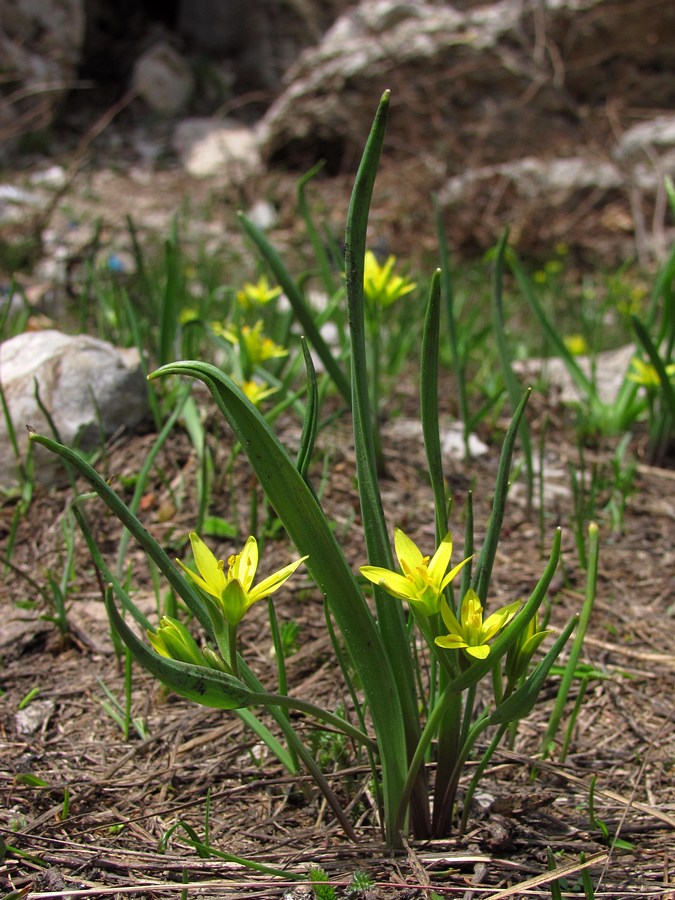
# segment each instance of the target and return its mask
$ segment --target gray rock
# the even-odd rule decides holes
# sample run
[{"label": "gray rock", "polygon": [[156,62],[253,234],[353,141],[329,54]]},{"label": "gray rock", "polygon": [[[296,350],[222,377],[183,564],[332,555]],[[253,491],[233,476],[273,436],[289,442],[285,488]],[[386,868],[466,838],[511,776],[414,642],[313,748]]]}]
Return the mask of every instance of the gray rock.
[{"label": "gray rock", "polygon": [[[41,402],[50,414],[63,442],[86,451],[94,448],[120,428],[134,429],[148,416],[148,406],[146,385],[136,349],[119,349],[106,342],[86,335],[70,336],[54,330],[22,333],[0,344],[0,380],[21,452],[25,454],[28,442],[26,425],[51,437],[51,430],[35,399],[35,386],[37,382]],[[0,420],[0,484],[7,487],[17,484],[17,467],[4,416]],[[42,483],[53,484],[63,480],[64,474],[59,458],[35,445],[35,478]]]},{"label": "gray rock", "polygon": [[165,115],[174,115],[185,107],[194,89],[194,78],[189,65],[175,49],[164,41],[156,44],[142,54],[135,63],[132,82],[134,88],[150,107],[155,111]]},{"label": "gray rock", "polygon": [[[472,254],[489,246],[506,224],[526,249],[544,253],[553,240],[573,241],[595,258],[620,259],[649,243],[639,233],[639,217],[657,227],[665,205],[654,193],[665,172],[673,171],[671,116],[632,129],[648,110],[675,108],[675,42],[675,5],[669,0],[622,0],[614,5],[600,0],[506,0],[450,4],[423,0],[363,0],[334,23],[316,47],[306,50],[285,75],[285,88],[264,116],[260,128],[262,153],[267,160],[305,167],[322,155],[331,171],[352,167],[358,162],[380,92],[390,87],[393,99],[384,154],[426,169],[430,192],[444,188],[451,245]],[[458,216],[453,197],[466,206]],[[625,134],[614,154],[618,132]]]},{"label": "gray rock", "polygon": [[260,172],[261,164],[256,133],[251,129],[234,122],[204,118],[190,118],[180,122],[174,131],[173,144],[186,171],[194,177],[201,178],[219,175],[232,182],[240,182]]},{"label": "gray rock", "polygon": [[660,154],[671,152],[675,149],[675,115],[663,115],[634,126],[623,134],[617,144],[614,153],[615,157],[620,160],[641,160],[650,153],[655,151]]},{"label": "gray rock", "polygon": [[27,736],[35,734],[39,730],[43,731],[47,728],[48,723],[56,708],[54,701],[46,699],[44,700],[36,700],[30,703],[24,708],[18,711],[15,715],[15,725],[17,734],[23,736]]},{"label": "gray rock", "polygon": [[[630,344],[613,350],[600,352],[593,357],[584,355],[575,357],[576,362],[586,376],[594,379],[599,399],[603,402],[610,404],[614,402],[630,368],[630,362],[636,354],[636,345]],[[558,389],[561,402],[573,404],[578,402],[582,404],[587,400],[574,382],[564,361],[556,356],[545,359],[531,359],[514,362],[514,369],[524,382],[542,377],[551,387]]]}]

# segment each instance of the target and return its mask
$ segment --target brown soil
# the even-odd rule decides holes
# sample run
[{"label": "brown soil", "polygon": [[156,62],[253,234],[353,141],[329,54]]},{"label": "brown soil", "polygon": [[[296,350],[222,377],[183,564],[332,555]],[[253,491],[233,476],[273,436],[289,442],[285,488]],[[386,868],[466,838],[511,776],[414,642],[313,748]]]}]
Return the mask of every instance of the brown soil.
[{"label": "brown soil", "polygon": [[[324,867],[340,897],[357,869],[369,873],[375,886],[361,896],[372,898],[465,897],[548,896],[547,849],[567,872],[564,896],[581,897],[580,862],[585,856],[598,897],[675,897],[672,873],[675,820],[673,690],[675,683],[675,500],[673,471],[640,464],[620,534],[611,532],[606,516],[599,512],[602,539],[598,595],[582,657],[604,676],[590,681],[565,763],[554,758],[533,768],[558,684],[553,677],[534,713],[521,725],[514,749],[496,754],[463,837],[409,844],[405,853],[391,856],[383,847],[368,787],[368,771],[348,753],[335,761],[329,778],[349,808],[360,842],[350,844],[307,780],[288,777],[273,758],[258,763],[259,748],[234,715],[197,707],[167,694],[146,673],[134,668],[131,714],[145,722],[147,736],[128,738],[102,708],[103,682],[123,704],[123,669],[113,650],[96,573],[78,533],[74,577],[68,588],[68,633],[63,637],[49,619],[48,576],[60,580],[65,556],[62,527],[72,495],[70,488],[37,491],[19,531],[2,592],[0,751],[2,758],[0,817],[8,850],[0,864],[0,890],[25,890],[32,899],[65,896],[218,897],[309,897],[291,878],[314,864]],[[578,463],[578,453],[562,413],[535,396],[529,412],[533,428],[548,411],[547,462],[553,473],[545,491],[544,554],[558,522],[564,526],[564,562],[550,596],[553,624],[559,627],[582,606],[585,582],[574,545],[567,465]],[[415,413],[412,383],[397,402],[405,415],[390,419],[384,428],[388,475],[382,487],[387,517],[431,551],[433,518],[421,440],[407,436],[400,419]],[[278,596],[278,616],[300,622],[299,650],[288,660],[292,692],[333,707],[344,699],[317,593],[300,577]],[[178,431],[164,447],[142,504],[144,522],[172,552],[181,555],[194,518],[196,463],[187,438]],[[495,607],[530,592],[543,567],[538,512],[528,516],[520,483],[513,485],[492,590]],[[348,422],[344,416],[320,434],[329,461],[324,503],[349,560],[356,567],[363,559]],[[499,454],[496,443],[482,460],[447,467],[455,502],[452,518],[459,560],[466,490],[475,481],[477,540],[484,532]],[[246,619],[241,642],[252,667],[271,683],[274,674],[266,609],[259,603]],[[108,447],[98,469],[117,479],[137,471],[155,436],[127,437]],[[215,494],[212,512],[232,518],[231,487],[235,488],[242,535],[248,534],[250,480],[245,459],[238,458],[232,479]],[[289,872],[288,881],[250,870],[224,857],[199,858],[180,825],[166,840],[168,829],[183,821],[205,840],[205,816],[210,791],[209,844],[217,850]],[[96,500],[86,506],[105,557],[113,564],[119,535],[116,523]],[[125,562],[132,569],[135,600],[150,613],[154,608],[153,590],[142,554],[131,544]],[[276,567],[292,549],[270,538],[262,558],[261,573]],[[5,556],[15,500],[0,506],[0,552]],[[611,445],[588,451],[587,464],[610,465]],[[217,472],[228,457],[228,440],[214,440]],[[297,442],[297,422],[281,429],[288,447]],[[35,687],[40,692],[21,714],[18,704]],[[595,824],[590,820],[589,799],[595,781]],[[631,843],[632,851],[613,846],[615,836]]]}]

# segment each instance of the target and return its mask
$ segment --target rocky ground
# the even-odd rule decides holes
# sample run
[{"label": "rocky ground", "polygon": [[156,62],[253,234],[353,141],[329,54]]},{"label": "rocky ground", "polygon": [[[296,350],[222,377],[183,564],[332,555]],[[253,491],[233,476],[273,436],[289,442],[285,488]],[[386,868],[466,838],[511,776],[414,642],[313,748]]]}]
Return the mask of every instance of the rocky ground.
[{"label": "rocky ground", "polygon": [[[383,847],[368,790],[368,774],[349,753],[331,762],[331,780],[342,798],[356,797],[351,811],[360,842],[349,843],[306,781],[288,778],[273,761],[260,762],[255,742],[236,718],[168,697],[146,674],[135,670],[132,695],[133,728],[128,740],[102,706],[106,689],[123,702],[123,672],[113,650],[96,572],[79,535],[75,537],[74,578],[68,583],[67,630],[62,635],[54,622],[48,581],[63,574],[70,488],[36,491],[9,559],[7,543],[19,498],[7,494],[0,505],[1,622],[0,717],[0,888],[26,892],[32,899],[61,896],[246,897],[307,897],[290,877],[320,864],[343,895],[357,869],[373,878],[369,898],[467,897],[548,896],[547,847],[564,873],[566,896],[584,896],[579,876],[584,856],[599,898],[671,898],[675,817],[673,691],[675,679],[675,500],[673,469],[647,463],[644,436],[636,430],[630,448],[640,460],[620,531],[613,530],[603,507],[611,499],[606,485],[596,503],[602,538],[598,595],[583,656],[601,675],[590,681],[565,763],[554,757],[532,770],[556,690],[553,678],[541,704],[521,727],[515,747],[496,754],[464,837],[409,845],[403,855],[391,856]],[[120,128],[102,126],[102,139],[80,122],[58,136],[49,156],[29,156],[5,184],[26,193],[22,200],[0,195],[5,210],[19,208],[15,220],[3,220],[3,248],[26,257],[18,278],[32,306],[32,326],[60,325],[70,282],[89,266],[128,260],[127,215],[133,216],[144,238],[165,239],[173,216],[183,212],[184,240],[212,255],[241,246],[234,213],[265,200],[276,218],[275,241],[283,247],[297,245],[296,178],[269,171],[254,180],[190,178],[172,155],[167,122],[139,122],[134,113]],[[580,461],[570,415],[553,396],[537,395],[528,413],[536,435],[547,418],[544,544],[538,511],[527,513],[520,484],[514,483],[496,566],[493,601],[496,606],[530,592],[556,525],[564,526],[564,562],[550,597],[553,623],[559,627],[581,607],[585,581],[575,550],[569,469]],[[446,180],[425,153],[383,164],[371,219],[372,235],[414,266],[429,259],[436,249],[429,194]],[[399,383],[384,430],[388,475],[382,486],[387,517],[426,547],[433,541],[432,500],[427,486],[422,444],[411,422],[416,416],[414,373]],[[144,521],[164,544],[180,554],[195,517],[196,459],[185,435],[177,431],[161,452],[142,504]],[[278,600],[279,615],[300,623],[299,649],[288,661],[292,691],[333,706],[343,699],[318,597],[301,581]],[[348,423],[343,415],[319,437],[329,459],[325,506],[353,566],[364,561]],[[478,536],[486,526],[499,449],[495,433],[484,432],[489,454],[469,463],[447,462],[454,499],[453,529],[461,535],[467,490],[474,485]],[[114,441],[102,456],[99,468],[123,486],[137,472],[155,437],[149,433]],[[317,210],[339,237],[342,231],[352,175],[346,172],[312,187]],[[255,607],[242,630],[244,650],[263,679],[272,673],[264,610]],[[242,867],[227,857],[201,858],[186,840],[184,822],[204,838],[207,795],[210,799],[209,835],[212,848],[288,872],[288,881]],[[150,611],[154,608],[154,588],[141,552],[128,548],[136,599]],[[103,552],[114,561],[120,536],[116,523],[93,502],[89,508]],[[246,528],[250,474],[240,459],[234,473],[242,530]],[[586,464],[609,474],[615,445],[609,442],[587,449]],[[230,491],[215,496],[214,513],[232,516]],[[444,415],[455,414],[452,380],[443,384]],[[297,423],[285,422],[280,437],[291,446],[297,439]],[[224,463],[231,445],[218,433],[216,468]],[[203,400],[211,427],[213,409]],[[291,549],[269,542],[282,555]],[[614,846],[617,836],[632,848]]]},{"label": "rocky ground", "polygon": [[[234,716],[196,707],[166,694],[144,672],[134,671],[132,711],[139,724],[127,740],[102,706],[105,686],[121,701],[124,677],[111,643],[97,575],[78,535],[67,607],[68,633],[62,636],[50,618],[48,575],[59,579],[64,562],[63,526],[72,490],[38,491],[21,526],[2,590],[2,697],[0,701],[1,817],[8,846],[0,870],[4,890],[27,890],[32,899],[62,896],[175,896],[183,884],[191,897],[305,897],[289,877],[313,864],[323,866],[341,896],[356,870],[367,871],[375,886],[362,896],[373,898],[429,897],[432,886],[441,896],[496,897],[548,895],[547,847],[564,870],[566,896],[581,896],[580,865],[585,858],[598,896],[617,898],[673,897],[672,854],[675,805],[672,777],[675,743],[672,698],[675,679],[674,526],[673,471],[640,463],[620,533],[613,532],[601,510],[607,494],[597,498],[602,539],[598,596],[583,657],[601,674],[590,681],[565,763],[553,758],[533,769],[557,684],[553,678],[536,710],[521,726],[514,749],[498,752],[487,774],[465,836],[425,843],[411,842],[403,855],[391,856],[382,846],[367,786],[368,774],[348,752],[328,763],[331,781],[342,798],[351,797],[359,844],[350,844],[307,781],[287,777],[272,760],[260,761],[254,740]],[[585,577],[577,562],[572,530],[568,466],[578,464],[577,450],[564,413],[542,397],[534,397],[530,414],[534,429],[549,414],[543,548],[538,513],[527,514],[521,487],[515,483],[496,564],[493,601],[496,606],[530,592],[556,524],[564,525],[564,562],[551,594],[552,622],[559,627],[582,604]],[[388,475],[382,486],[387,516],[426,547],[433,541],[432,502],[425,478],[422,444],[410,423],[416,407],[412,376],[396,401],[401,413],[384,426]],[[278,599],[279,617],[299,621],[298,651],[288,660],[292,691],[333,706],[343,700],[318,596],[302,581]],[[194,517],[195,460],[186,438],[177,433],[165,446],[142,504],[144,521],[163,543],[180,553]],[[356,567],[363,559],[348,422],[343,415],[319,439],[329,458],[325,505],[350,562]],[[448,477],[456,501],[452,519],[459,546],[467,488],[474,484],[478,536],[486,525],[499,448],[484,434],[492,449],[472,463],[451,462]],[[98,468],[119,480],[136,471],[154,436],[123,439],[109,447]],[[254,606],[242,630],[245,654],[263,677],[272,673],[265,611]],[[115,558],[119,528],[95,502],[87,507],[105,556]],[[137,601],[153,609],[153,591],[142,554],[131,546],[128,553]],[[200,858],[186,841],[184,822],[204,838],[207,791],[210,795],[209,844],[225,857]],[[288,882],[237,866],[228,853],[289,872]],[[0,537],[3,556],[15,504],[10,498],[0,507]],[[587,464],[609,465],[610,446],[590,450]],[[214,497],[214,512],[231,515],[228,493]],[[233,484],[249,485],[245,461],[238,461]],[[177,482],[185,483],[184,501],[178,510],[172,500]],[[291,424],[282,429],[282,439],[292,446],[298,429]],[[227,442],[220,440],[216,463],[228,453]],[[20,710],[21,700],[35,688],[35,699]],[[629,842],[632,850],[613,847],[615,837]],[[240,499],[243,524],[247,515],[245,497]],[[593,819],[588,804],[595,783]],[[276,555],[290,552],[272,542]]]}]

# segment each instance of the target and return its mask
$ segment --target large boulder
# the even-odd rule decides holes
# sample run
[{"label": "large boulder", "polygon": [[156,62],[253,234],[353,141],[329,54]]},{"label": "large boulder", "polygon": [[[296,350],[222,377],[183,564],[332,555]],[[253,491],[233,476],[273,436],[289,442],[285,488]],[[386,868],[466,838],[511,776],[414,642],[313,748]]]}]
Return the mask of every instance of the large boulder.
[{"label": "large boulder", "polygon": [[339,18],[316,47],[305,52],[285,76],[286,87],[265,115],[260,129],[263,154],[270,162],[306,168],[321,155],[335,172],[357,165],[380,92],[392,89],[392,107],[383,163],[410,166],[415,158],[426,173],[426,199],[432,190],[440,194],[451,244],[469,255],[486,248],[506,224],[527,251],[549,253],[552,241],[565,240],[580,247],[586,256],[615,262],[636,248],[645,259],[663,239],[651,240],[650,227],[663,232],[663,175],[675,171],[672,119],[667,114],[650,123],[648,110],[665,112],[675,107],[675,4],[670,0],[507,0],[452,5],[431,0],[364,0]]},{"label": "large boulder", "polygon": [[[28,443],[26,425],[52,437],[51,427],[39,405],[47,410],[62,441],[85,451],[93,449],[118,430],[136,428],[148,415],[147,389],[136,349],[119,349],[107,342],[85,335],[70,336],[54,330],[23,333],[0,344],[0,382],[23,457]],[[0,486],[9,487],[18,482],[17,463],[8,431],[6,416],[0,417]],[[64,471],[60,459],[35,445],[35,478],[42,483],[53,484],[63,479]],[[36,398],[37,388],[40,404]]]},{"label": "large boulder", "polygon": [[675,42],[675,5],[669,0],[545,0],[541,3],[505,0],[464,9],[425,0],[364,0],[339,18],[315,48],[305,51],[285,76],[286,87],[263,119],[268,156],[307,162],[316,158],[316,147],[323,145],[334,156],[360,152],[377,97],[386,88],[392,89],[396,112],[390,124],[390,146],[434,151],[446,162],[451,174],[472,166],[494,164],[530,154],[563,153],[592,138],[600,143],[630,116],[643,117],[645,108],[670,110],[675,102]]}]

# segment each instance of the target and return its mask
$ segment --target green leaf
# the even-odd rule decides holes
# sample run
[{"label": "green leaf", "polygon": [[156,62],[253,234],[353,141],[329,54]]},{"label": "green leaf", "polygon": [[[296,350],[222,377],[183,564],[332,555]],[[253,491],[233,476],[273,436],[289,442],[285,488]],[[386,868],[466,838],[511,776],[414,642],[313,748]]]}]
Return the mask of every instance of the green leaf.
[{"label": "green leaf", "polygon": [[507,724],[528,715],[535,704],[552,666],[564,647],[578,621],[578,617],[574,616],[570,621],[551,648],[522,685],[490,715],[489,724]]},{"label": "green leaf", "polygon": [[205,706],[222,709],[235,709],[260,704],[265,698],[248,690],[238,679],[217,670],[176,661],[159,655],[152,650],[133,632],[122,618],[113,600],[111,588],[106,591],[105,604],[111,623],[131,652],[136,661],[177,694]]}]

